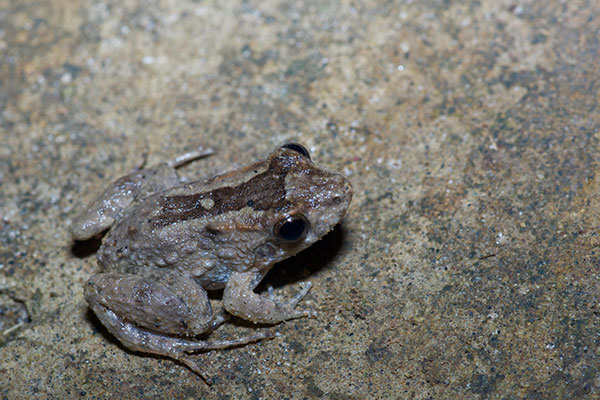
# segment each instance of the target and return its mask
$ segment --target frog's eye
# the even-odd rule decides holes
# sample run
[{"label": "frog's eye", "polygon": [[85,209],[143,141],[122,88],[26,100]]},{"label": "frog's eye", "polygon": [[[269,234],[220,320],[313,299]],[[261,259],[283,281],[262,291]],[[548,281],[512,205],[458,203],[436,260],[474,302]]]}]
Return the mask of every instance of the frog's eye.
[{"label": "frog's eye", "polygon": [[297,152],[306,157],[309,159],[311,159],[310,155],[308,151],[308,150],[302,145],[298,143],[292,142],[283,145],[282,148],[285,148],[290,149]]},{"label": "frog's eye", "polygon": [[296,214],[285,217],[274,226],[273,232],[276,238],[285,242],[295,242],[303,238],[304,238],[310,227],[309,221],[302,214]]}]

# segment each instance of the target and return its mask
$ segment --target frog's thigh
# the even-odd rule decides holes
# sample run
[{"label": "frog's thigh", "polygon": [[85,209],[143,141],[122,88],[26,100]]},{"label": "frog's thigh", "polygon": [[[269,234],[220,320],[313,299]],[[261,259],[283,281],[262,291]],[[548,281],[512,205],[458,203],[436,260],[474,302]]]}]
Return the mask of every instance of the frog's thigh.
[{"label": "frog's thigh", "polygon": [[129,274],[103,273],[92,276],[85,287],[85,296],[90,306],[99,317],[109,311],[122,320],[132,322],[136,327],[149,329],[153,331],[171,335],[194,336],[202,333],[210,329],[212,325],[212,310],[204,289],[191,280],[175,273],[143,276]]}]

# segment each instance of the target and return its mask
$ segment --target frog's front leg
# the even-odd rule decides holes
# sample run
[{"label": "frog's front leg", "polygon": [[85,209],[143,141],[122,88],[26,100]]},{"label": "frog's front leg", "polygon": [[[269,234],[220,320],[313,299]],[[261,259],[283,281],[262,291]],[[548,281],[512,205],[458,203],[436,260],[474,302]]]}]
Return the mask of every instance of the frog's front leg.
[{"label": "frog's front leg", "polygon": [[85,298],[96,315],[102,323],[123,345],[132,350],[165,356],[180,361],[209,382],[198,365],[186,354],[194,351],[226,348],[273,337],[271,333],[267,332],[231,340],[215,341],[210,342],[193,339],[197,335],[211,331],[227,319],[223,314],[213,318],[211,306],[204,289],[191,280],[175,273],[167,274],[162,273],[144,276],[127,274],[103,273],[93,276],[88,282],[85,288]]},{"label": "frog's front leg", "polygon": [[305,283],[301,291],[295,296],[286,302],[280,303],[276,302],[271,296],[268,298],[253,292],[253,290],[258,284],[262,276],[256,272],[233,272],[229,279],[223,294],[223,303],[225,308],[229,313],[249,321],[257,323],[265,323],[272,324],[291,319],[310,316],[314,316],[316,313],[310,310],[295,310],[296,306],[308,292],[312,286],[310,282]]}]

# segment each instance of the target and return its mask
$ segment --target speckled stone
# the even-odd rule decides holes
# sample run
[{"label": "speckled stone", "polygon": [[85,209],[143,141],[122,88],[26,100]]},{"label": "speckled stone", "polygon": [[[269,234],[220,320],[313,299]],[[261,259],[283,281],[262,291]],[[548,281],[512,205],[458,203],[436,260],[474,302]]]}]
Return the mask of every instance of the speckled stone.
[{"label": "speckled stone", "polygon": [[[599,125],[600,5],[594,1],[336,1],[138,1],[0,0],[0,398],[150,398],[505,399],[596,398],[600,396],[600,242],[596,230],[600,226]],[[283,337],[234,349],[197,355],[215,384],[210,388],[184,367],[169,360],[130,353],[113,339],[90,313],[82,296],[82,285],[97,269],[94,243],[74,246],[66,229],[76,212],[109,182],[147,159],[150,165],[200,145],[216,148],[219,155],[194,163],[181,171],[188,178],[210,175],[249,162],[291,138],[305,143],[318,163],[346,172],[356,192],[345,223],[317,245],[277,267],[267,278],[286,297],[295,292],[299,281],[310,279],[315,285],[305,301],[319,312],[317,318],[291,321],[276,327]],[[214,333],[214,337],[239,337],[255,327],[234,323]]]}]

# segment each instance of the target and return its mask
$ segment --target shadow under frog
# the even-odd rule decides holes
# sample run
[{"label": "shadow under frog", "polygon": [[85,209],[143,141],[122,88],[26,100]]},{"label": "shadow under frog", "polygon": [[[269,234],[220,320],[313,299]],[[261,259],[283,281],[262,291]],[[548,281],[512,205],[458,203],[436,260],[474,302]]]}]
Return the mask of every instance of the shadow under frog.
[{"label": "shadow under frog", "polygon": [[[289,143],[275,150],[266,158],[239,169],[202,181],[181,183],[175,169],[208,153],[195,151],[151,169],[138,169],[112,183],[70,226],[71,236],[78,241],[87,241],[106,231],[106,235],[96,254],[102,272],[91,277],[85,286],[84,295],[91,309],[108,331],[130,350],[159,355],[178,360],[209,382],[190,354],[198,351],[228,348],[271,337],[272,333],[259,333],[231,340],[211,341],[203,339],[232,315],[255,324],[275,324],[286,320],[314,315],[314,311],[295,308],[312,286],[310,282],[303,283],[298,294],[287,301],[277,301],[271,289],[266,297],[253,292],[275,263],[287,259],[321,239],[341,221],[352,199],[352,188],[348,178],[313,163],[307,150],[297,143]],[[214,315],[206,292],[213,290],[223,290],[222,301],[226,312]]]}]

